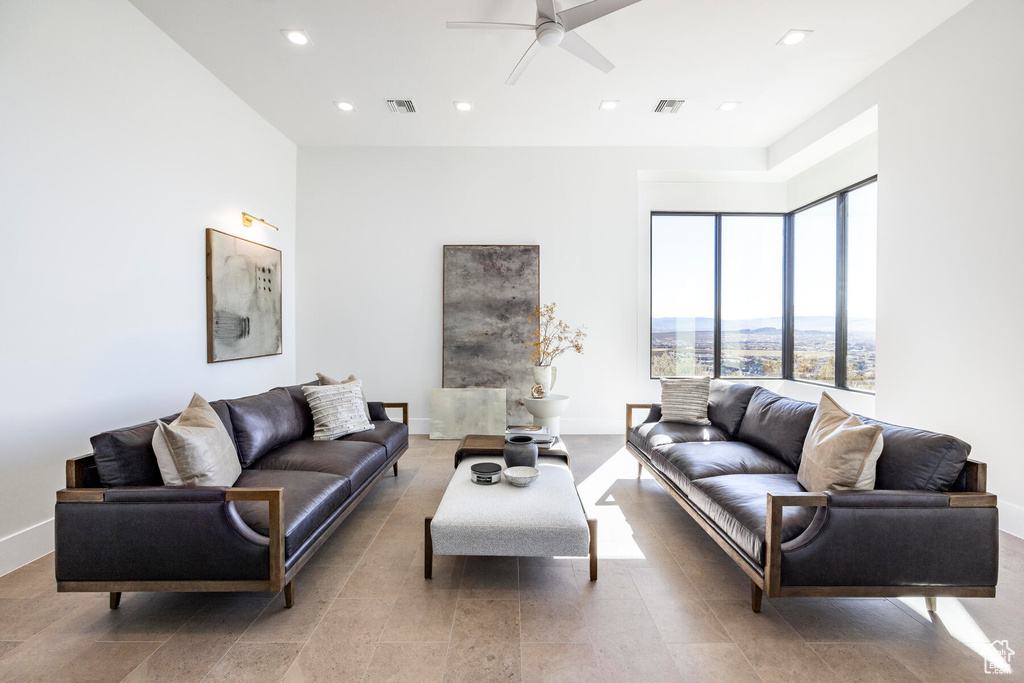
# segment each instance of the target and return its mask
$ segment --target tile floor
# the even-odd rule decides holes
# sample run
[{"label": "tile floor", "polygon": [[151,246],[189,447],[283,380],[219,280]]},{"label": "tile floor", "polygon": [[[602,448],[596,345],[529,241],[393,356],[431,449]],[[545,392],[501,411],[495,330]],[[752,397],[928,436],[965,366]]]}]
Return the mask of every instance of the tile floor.
[{"label": "tile floor", "polygon": [[51,555],[0,579],[0,680],[5,681],[534,681],[988,681],[983,654],[992,652],[991,641],[1005,639],[1020,651],[1021,665],[1011,659],[1012,679],[1024,665],[1024,541],[1003,534],[999,598],[992,600],[940,600],[938,614],[929,618],[921,600],[766,600],[761,615],[750,612],[748,579],[650,478],[636,479],[636,466],[617,436],[569,436],[574,473],[589,514],[599,519],[600,579],[591,584],[585,558],[436,558],[433,581],[422,577],[423,517],[434,512],[451,472],[455,442],[431,442],[417,436],[400,464],[399,477],[386,476],[296,579],[296,607],[287,611],[279,594],[125,594],[119,610],[109,611],[106,595],[56,593]]}]

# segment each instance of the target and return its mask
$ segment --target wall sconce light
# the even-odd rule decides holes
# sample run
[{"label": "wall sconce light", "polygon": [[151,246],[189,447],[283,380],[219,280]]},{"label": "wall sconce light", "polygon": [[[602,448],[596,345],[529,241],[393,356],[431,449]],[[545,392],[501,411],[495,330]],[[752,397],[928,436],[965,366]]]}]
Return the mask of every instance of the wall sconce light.
[{"label": "wall sconce light", "polygon": [[242,212],[242,222],[245,227],[252,227],[254,220],[261,223],[268,227],[279,231],[279,228],[271,224],[260,218],[254,216],[245,212]]}]

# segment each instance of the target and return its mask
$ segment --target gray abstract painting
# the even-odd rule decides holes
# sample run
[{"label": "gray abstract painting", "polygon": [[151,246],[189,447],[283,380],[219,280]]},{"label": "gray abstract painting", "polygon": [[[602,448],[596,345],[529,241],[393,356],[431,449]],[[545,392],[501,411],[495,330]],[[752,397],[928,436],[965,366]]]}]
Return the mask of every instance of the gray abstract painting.
[{"label": "gray abstract painting", "polygon": [[208,362],[213,363],[282,353],[281,251],[211,229],[207,229],[207,340]]},{"label": "gray abstract painting", "polygon": [[506,388],[508,424],[530,424],[532,419],[523,401],[533,383],[529,350],[526,345],[538,324],[527,320],[539,303],[540,265],[538,245],[498,246],[446,245],[444,249],[443,282],[443,369],[442,386],[448,388]]}]

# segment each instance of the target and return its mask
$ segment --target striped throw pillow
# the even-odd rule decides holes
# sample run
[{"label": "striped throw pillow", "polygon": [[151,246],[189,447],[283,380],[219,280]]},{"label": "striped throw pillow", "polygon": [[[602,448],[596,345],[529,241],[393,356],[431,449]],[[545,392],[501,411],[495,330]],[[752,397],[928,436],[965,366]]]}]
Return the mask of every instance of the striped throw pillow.
[{"label": "striped throw pillow", "polygon": [[662,413],[661,422],[677,422],[698,425],[711,425],[707,413],[710,384],[710,377],[685,377],[681,378],[661,378],[662,396]]},{"label": "striped throw pillow", "polygon": [[357,380],[340,384],[324,386],[303,386],[302,388],[310,407],[314,422],[314,440],[332,440],[348,434],[374,429],[374,425],[368,420],[363,404],[361,381]]}]

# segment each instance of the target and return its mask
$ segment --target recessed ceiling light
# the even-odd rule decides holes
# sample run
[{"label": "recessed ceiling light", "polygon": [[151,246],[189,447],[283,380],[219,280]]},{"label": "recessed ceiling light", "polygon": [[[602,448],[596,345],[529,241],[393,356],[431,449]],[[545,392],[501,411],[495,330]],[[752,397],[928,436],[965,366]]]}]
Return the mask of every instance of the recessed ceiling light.
[{"label": "recessed ceiling light", "polygon": [[300,46],[308,45],[311,41],[305,31],[300,29],[282,29],[281,32],[292,44]]},{"label": "recessed ceiling light", "polygon": [[807,30],[791,29],[778,41],[777,45],[792,46],[802,43],[813,30]]},{"label": "recessed ceiling light", "polygon": [[466,101],[456,101],[452,103],[456,110],[462,112],[468,112],[472,110],[473,106],[472,102]]},{"label": "recessed ceiling light", "polygon": [[734,111],[742,103],[734,101],[728,101],[723,103],[718,107],[718,111],[729,112]]},{"label": "recessed ceiling light", "polygon": [[599,109],[605,111],[609,111],[614,109],[618,106],[619,102],[618,100],[604,100],[599,104]]},{"label": "recessed ceiling light", "polygon": [[354,105],[347,101],[339,101],[334,103],[340,111],[350,112],[354,110]]}]

